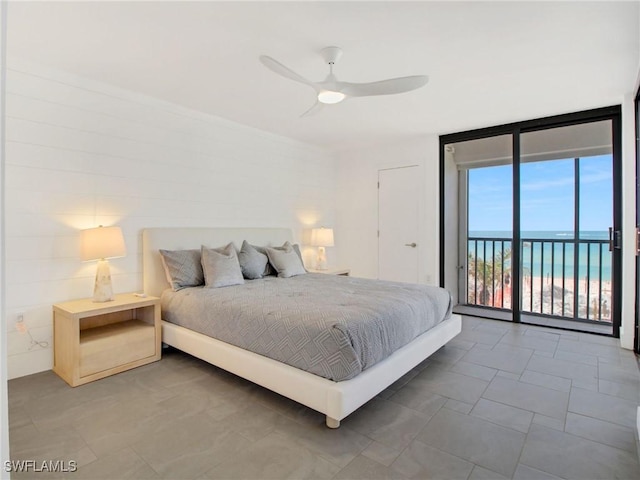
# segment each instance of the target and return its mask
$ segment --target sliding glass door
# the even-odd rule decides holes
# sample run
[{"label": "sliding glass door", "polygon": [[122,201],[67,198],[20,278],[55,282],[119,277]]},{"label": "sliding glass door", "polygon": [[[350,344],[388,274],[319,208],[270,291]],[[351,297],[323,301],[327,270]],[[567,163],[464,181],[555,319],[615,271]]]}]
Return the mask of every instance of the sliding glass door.
[{"label": "sliding glass door", "polygon": [[[526,132],[521,135],[520,189],[521,257],[521,318],[523,322],[538,323],[579,329],[613,335],[612,313],[613,257],[617,239],[613,229],[614,217],[612,120],[599,121]],[[566,321],[581,322],[581,326],[567,325]]]},{"label": "sliding glass door", "polygon": [[[441,137],[443,167],[444,173],[457,175],[457,183],[444,180],[444,202],[454,196],[450,190],[456,185],[458,229],[453,232],[445,218],[454,213],[444,204],[441,212],[445,221],[440,234],[446,260],[452,239],[458,244],[454,269],[457,279],[458,305],[455,309],[461,313],[618,336],[619,321],[620,222],[619,151],[616,143],[619,132],[619,107]],[[451,260],[441,265],[442,286],[451,285]],[[501,135],[495,133],[501,130],[509,132]]]}]

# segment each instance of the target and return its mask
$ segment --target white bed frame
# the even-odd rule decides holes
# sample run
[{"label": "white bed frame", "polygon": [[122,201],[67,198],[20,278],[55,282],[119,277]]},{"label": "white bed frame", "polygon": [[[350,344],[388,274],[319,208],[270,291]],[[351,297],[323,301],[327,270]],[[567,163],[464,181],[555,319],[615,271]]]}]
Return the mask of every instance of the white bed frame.
[{"label": "white bed frame", "polygon": [[[326,425],[331,428],[338,428],[341,420],[386,388],[444,345],[461,331],[461,317],[453,314],[450,318],[420,336],[387,358],[350,380],[335,382],[176,325],[162,321],[163,342],[289,398],[326,415]],[[163,290],[169,287],[160,258],[159,249],[173,250],[198,248],[202,245],[217,247],[233,242],[239,248],[244,240],[255,245],[280,245],[288,240],[293,241],[291,231],[287,229],[271,228],[152,228],[143,231],[143,249],[144,291],[149,295],[160,296]]]}]

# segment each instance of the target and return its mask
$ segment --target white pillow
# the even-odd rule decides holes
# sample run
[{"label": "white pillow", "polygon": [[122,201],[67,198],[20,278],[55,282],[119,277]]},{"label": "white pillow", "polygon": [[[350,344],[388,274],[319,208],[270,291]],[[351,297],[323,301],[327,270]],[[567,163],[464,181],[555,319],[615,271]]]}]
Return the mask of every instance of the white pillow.
[{"label": "white pillow", "polygon": [[227,246],[213,249],[202,246],[201,249],[202,264],[204,275],[205,286],[213,288],[243,284],[244,280],[236,251],[231,242]]}]

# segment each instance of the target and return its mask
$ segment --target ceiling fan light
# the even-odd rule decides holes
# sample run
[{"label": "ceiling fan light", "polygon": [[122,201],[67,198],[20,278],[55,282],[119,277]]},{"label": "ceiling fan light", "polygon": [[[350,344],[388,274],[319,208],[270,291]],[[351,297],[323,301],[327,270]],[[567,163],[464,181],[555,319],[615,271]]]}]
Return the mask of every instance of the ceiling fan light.
[{"label": "ceiling fan light", "polygon": [[340,92],[327,90],[324,90],[318,93],[318,101],[325,104],[335,104],[340,102],[345,99],[345,94]]}]

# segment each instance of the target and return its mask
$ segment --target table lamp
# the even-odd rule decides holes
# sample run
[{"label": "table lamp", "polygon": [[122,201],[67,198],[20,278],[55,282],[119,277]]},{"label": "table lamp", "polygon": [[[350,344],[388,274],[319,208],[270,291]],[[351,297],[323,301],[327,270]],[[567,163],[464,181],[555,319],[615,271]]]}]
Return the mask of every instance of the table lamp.
[{"label": "table lamp", "polygon": [[316,268],[318,270],[327,270],[327,264],[325,251],[325,247],[334,246],[334,236],[333,229],[321,227],[312,229],[311,236],[311,246],[318,246],[318,254]]},{"label": "table lamp", "polygon": [[121,228],[113,226],[109,227],[98,226],[100,227],[83,230],[81,232],[81,257],[82,261],[87,261],[98,260],[94,289],[93,302],[105,302],[113,300],[113,293],[109,265],[107,259],[112,258],[122,257],[126,255],[126,250],[123,236]]}]

